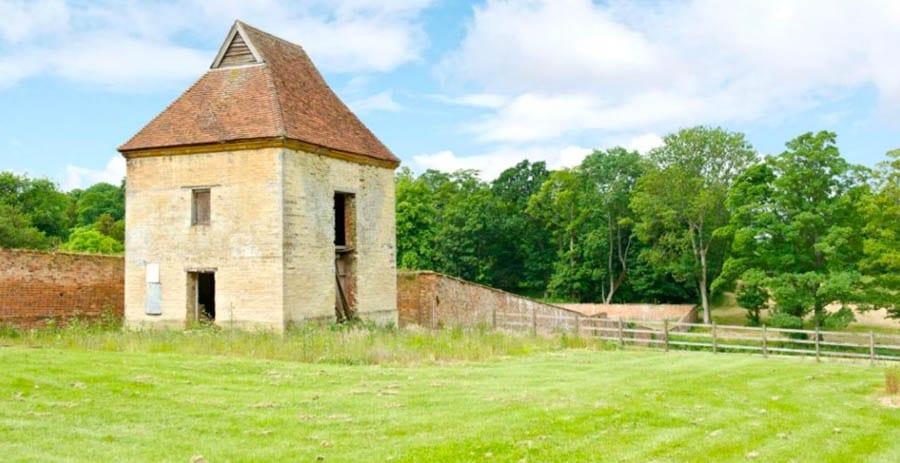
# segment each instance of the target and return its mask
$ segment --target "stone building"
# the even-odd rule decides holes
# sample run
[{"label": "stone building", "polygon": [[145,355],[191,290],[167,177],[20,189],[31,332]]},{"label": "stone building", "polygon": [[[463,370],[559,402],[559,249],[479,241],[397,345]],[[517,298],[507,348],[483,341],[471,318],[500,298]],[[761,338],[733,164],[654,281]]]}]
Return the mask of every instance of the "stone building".
[{"label": "stone building", "polygon": [[395,250],[394,171],[400,162],[360,121],[331,90],[302,48],[236,21],[207,73],[118,150],[127,159],[125,313],[128,326],[180,326],[205,318],[224,326],[272,328],[279,331],[292,323],[340,318],[348,308],[362,318],[382,323],[397,322]]}]

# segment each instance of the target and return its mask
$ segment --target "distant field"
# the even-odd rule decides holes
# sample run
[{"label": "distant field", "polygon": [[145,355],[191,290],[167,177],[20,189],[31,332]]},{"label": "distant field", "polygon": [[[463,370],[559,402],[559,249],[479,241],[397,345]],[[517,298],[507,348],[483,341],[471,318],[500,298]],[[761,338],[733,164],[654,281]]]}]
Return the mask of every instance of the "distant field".
[{"label": "distant field", "polygon": [[[885,309],[863,312],[855,312],[855,321],[842,331],[859,332],[867,332],[872,331],[877,333],[892,334],[900,334],[900,320],[888,318]],[[742,326],[747,324],[747,311],[739,306],[733,293],[727,292],[718,296],[711,314],[714,321],[721,325],[737,325]],[[763,310],[761,314],[764,321],[769,315],[769,310]],[[814,322],[808,321],[809,328],[814,328]],[[837,307],[829,310],[837,310]]]},{"label": "distant field", "polygon": [[[269,359],[291,357],[273,345],[299,346],[297,338],[282,340],[265,335],[191,334],[93,334],[96,345],[85,344],[88,335],[0,338],[0,398],[0,454],[4,461],[187,461],[201,454],[211,462],[234,461],[569,461],[790,461],[877,462],[900,461],[900,409],[884,407],[884,368],[863,365],[700,353],[602,350],[602,346],[564,341],[528,337],[456,332],[351,334],[382,350],[393,341],[406,356],[399,360],[385,355],[365,360],[355,341],[322,330],[309,338],[335,340],[309,349],[323,354],[305,361]],[[204,344],[222,356],[188,353]],[[481,351],[477,361],[461,361],[465,352]],[[255,338],[259,352],[246,350]],[[434,357],[442,344],[448,355]]]}]

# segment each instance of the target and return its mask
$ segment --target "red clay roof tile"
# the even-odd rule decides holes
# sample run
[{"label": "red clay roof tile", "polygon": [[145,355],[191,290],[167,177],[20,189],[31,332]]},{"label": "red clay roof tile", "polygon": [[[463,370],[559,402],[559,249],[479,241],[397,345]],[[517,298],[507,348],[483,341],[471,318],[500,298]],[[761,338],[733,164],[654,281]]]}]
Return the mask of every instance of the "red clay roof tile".
[{"label": "red clay roof tile", "polygon": [[338,151],[365,156],[378,160],[399,163],[399,159],[390,152],[332,91],[301,47],[237,21],[234,26],[261,57],[262,64],[211,69],[167,108],[120,148],[123,153],[139,150],[265,138],[281,138],[292,139]]}]

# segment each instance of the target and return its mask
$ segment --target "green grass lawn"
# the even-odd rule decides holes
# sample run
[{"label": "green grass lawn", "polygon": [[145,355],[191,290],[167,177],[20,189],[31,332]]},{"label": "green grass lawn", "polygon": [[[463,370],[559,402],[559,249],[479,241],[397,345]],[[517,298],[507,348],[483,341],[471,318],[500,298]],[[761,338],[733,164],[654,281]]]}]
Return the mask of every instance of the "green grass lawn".
[{"label": "green grass lawn", "polygon": [[[201,454],[211,461],[513,461],[608,461],[619,462],[707,461],[900,462],[900,410],[879,404],[884,393],[884,368],[850,363],[817,363],[798,359],[766,359],[741,355],[606,349],[601,345],[522,336],[450,332],[361,334],[363,342],[324,330],[312,336],[337,338],[330,346],[306,347],[317,355],[290,354],[302,344],[296,335],[281,339],[269,335],[96,333],[75,335],[51,334],[0,338],[0,456],[3,461],[188,461]],[[404,355],[368,357],[357,344],[395,350]]]}]

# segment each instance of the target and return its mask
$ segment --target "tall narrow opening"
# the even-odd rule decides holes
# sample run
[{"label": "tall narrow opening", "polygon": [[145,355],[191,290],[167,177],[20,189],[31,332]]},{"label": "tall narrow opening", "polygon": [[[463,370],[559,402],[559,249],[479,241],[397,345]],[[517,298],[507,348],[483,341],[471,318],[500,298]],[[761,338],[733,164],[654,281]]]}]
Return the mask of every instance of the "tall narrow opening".
[{"label": "tall narrow opening", "polygon": [[197,298],[198,308],[201,316],[213,322],[216,317],[215,290],[215,273],[201,273],[198,275]]},{"label": "tall narrow opening", "polygon": [[215,321],[216,317],[216,305],[215,272],[188,272],[188,319],[192,321]]},{"label": "tall narrow opening", "polygon": [[336,247],[347,246],[347,232],[347,194],[337,193],[334,196],[334,214],[335,212],[334,227],[335,231],[334,236],[334,243]]},{"label": "tall narrow opening", "polygon": [[356,296],[356,281],[355,277],[356,255],[356,223],[355,196],[350,193],[337,192],[334,196],[334,234],[336,290],[335,310],[338,321],[348,320],[355,317]]}]

